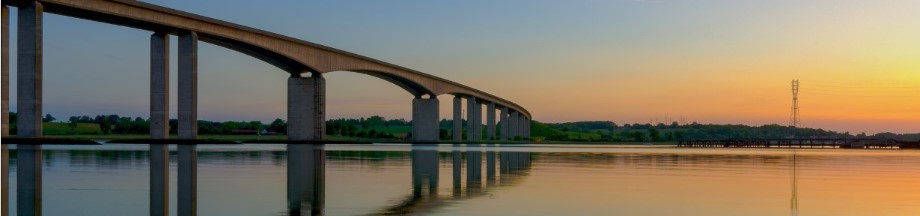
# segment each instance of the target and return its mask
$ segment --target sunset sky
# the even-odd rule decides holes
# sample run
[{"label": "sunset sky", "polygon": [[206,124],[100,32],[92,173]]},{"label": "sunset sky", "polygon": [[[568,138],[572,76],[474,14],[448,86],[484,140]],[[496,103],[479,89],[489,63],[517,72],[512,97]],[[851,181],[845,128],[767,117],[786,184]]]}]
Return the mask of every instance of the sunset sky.
[{"label": "sunset sky", "polygon": [[[193,1],[164,0],[151,3],[245,25],[349,51],[456,81],[516,102],[529,110],[537,121],[550,122],[608,120],[623,124],[674,121],[760,125],[765,124],[788,124],[791,104],[790,80],[799,78],[801,116],[804,126],[851,132],[920,132],[920,1],[848,1],[844,0],[786,1],[593,0],[577,1],[537,0],[493,1],[287,1],[258,2],[237,0]],[[44,110],[62,120],[71,115],[113,114],[148,117],[150,32],[46,13],[44,29]],[[199,118],[207,120],[269,120],[286,116],[286,72],[243,54],[202,42],[199,47]],[[339,72],[327,74],[327,119],[379,115],[389,118],[411,118],[411,94],[385,81],[357,73]],[[16,8],[11,10],[10,107],[16,111]],[[441,95],[441,118],[451,118],[451,95]],[[172,94],[176,94],[176,59],[172,60]],[[172,116],[176,115],[176,96],[172,96]],[[173,58],[177,46],[173,37]]]}]

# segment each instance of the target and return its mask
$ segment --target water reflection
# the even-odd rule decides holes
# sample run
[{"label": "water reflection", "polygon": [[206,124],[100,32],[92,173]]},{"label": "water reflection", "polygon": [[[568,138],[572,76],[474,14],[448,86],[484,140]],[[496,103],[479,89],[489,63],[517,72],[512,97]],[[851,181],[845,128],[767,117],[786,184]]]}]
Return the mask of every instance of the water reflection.
[{"label": "water reflection", "polygon": [[197,177],[198,173],[197,168],[198,164],[197,145],[193,144],[180,144],[178,147],[178,190],[177,194],[178,216],[192,216],[197,215]]},{"label": "water reflection", "polygon": [[471,144],[467,146],[466,158],[467,166],[467,194],[470,195],[477,194],[481,192],[482,182],[482,173],[481,169],[482,165],[482,153],[479,144]]},{"label": "water reflection", "polygon": [[9,204],[8,200],[9,194],[9,172],[8,168],[9,164],[9,157],[8,144],[0,144],[2,147],[2,157],[0,157],[0,164],[3,167],[0,167],[0,171],[2,175],[2,203],[0,207],[0,213],[4,216],[8,215],[9,211]]},{"label": "water reflection", "polygon": [[[10,146],[10,213],[60,215],[136,215],[149,205],[151,215],[178,214],[179,194],[200,194],[201,200],[187,204],[203,215],[286,215],[429,214],[436,213],[478,215],[556,215],[560,214],[637,215],[909,215],[920,210],[920,175],[920,151],[771,150],[715,150],[634,148],[580,150],[576,152],[483,144],[479,145],[325,145],[214,145],[180,146],[155,145],[49,146]],[[192,191],[178,189],[179,169],[186,166],[197,173],[188,182]],[[807,201],[807,206],[798,206],[798,200]],[[28,197],[22,202],[16,202],[17,197]],[[196,156],[183,161],[182,156]],[[171,171],[173,184],[167,180]],[[882,178],[885,184],[875,184]]]},{"label": "water reflection", "polygon": [[167,144],[151,144],[149,148],[150,156],[150,165],[149,163],[150,171],[150,195],[149,199],[150,213],[151,216],[169,216],[169,150]]},{"label": "water reflection", "polygon": [[300,144],[288,144],[287,149],[288,156],[287,177],[288,215],[319,215],[323,214],[324,207],[325,175],[325,152],[322,145]]},{"label": "water reflection", "polygon": [[432,198],[433,197],[437,197],[439,174],[439,158],[438,151],[434,149],[425,149],[413,148],[411,152],[412,176],[413,193],[412,196],[413,199],[421,199],[424,197]]},{"label": "water reflection", "polygon": [[19,215],[42,215],[42,145],[17,145],[17,209]]},{"label": "water reflection", "polygon": [[[388,215],[419,214],[429,213],[438,209],[452,204],[456,201],[481,197],[488,195],[489,191],[503,187],[513,186],[526,172],[530,167],[531,152],[503,152],[501,159],[502,169],[507,171],[500,176],[504,183],[500,186],[494,184],[496,165],[496,157],[494,148],[490,148],[486,153],[487,157],[486,162],[487,177],[494,183],[487,183],[484,189],[482,185],[482,149],[480,145],[466,145],[466,152],[461,152],[461,145],[456,145],[451,151],[453,185],[451,197],[440,197],[437,193],[439,154],[437,150],[433,149],[414,147],[411,152],[412,162],[412,172],[413,192],[403,200],[395,205],[381,209],[377,214]],[[462,186],[463,156],[465,156],[467,173],[465,193]]]}]

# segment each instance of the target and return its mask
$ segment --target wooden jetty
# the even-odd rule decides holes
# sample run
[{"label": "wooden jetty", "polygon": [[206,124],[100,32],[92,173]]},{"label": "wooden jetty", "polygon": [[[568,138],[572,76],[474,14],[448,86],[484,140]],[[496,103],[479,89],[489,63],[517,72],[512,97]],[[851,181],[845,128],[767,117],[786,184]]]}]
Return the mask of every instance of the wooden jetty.
[{"label": "wooden jetty", "polygon": [[844,138],[787,138],[785,139],[699,139],[679,140],[677,146],[680,147],[693,147],[716,148],[819,148],[861,148],[884,149],[920,148],[920,142],[900,141],[889,139],[866,139],[852,138],[848,139]]}]

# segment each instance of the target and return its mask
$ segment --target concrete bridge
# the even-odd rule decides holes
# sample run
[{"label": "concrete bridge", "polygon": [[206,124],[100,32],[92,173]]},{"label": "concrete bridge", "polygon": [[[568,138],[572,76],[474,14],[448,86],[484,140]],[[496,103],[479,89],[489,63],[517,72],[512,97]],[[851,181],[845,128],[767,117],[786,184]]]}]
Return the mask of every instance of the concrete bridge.
[{"label": "concrete bridge", "polygon": [[[169,133],[169,35],[178,35],[178,139],[195,139],[197,135],[197,44],[199,40],[246,54],[269,63],[289,73],[287,110],[288,140],[301,141],[322,140],[325,132],[325,73],[344,71],[366,74],[388,81],[404,89],[412,95],[412,134],[415,141],[437,141],[439,133],[438,95],[450,94],[455,96],[453,100],[453,141],[462,141],[462,100],[467,100],[467,140],[529,138],[531,114],[521,106],[510,101],[465,85],[393,64],[329,47],[277,34],[160,6],[134,1],[110,0],[15,0],[3,2],[3,43],[8,43],[8,6],[18,7],[17,93],[18,137],[37,138],[42,136],[42,14],[46,12],[151,31],[150,70],[150,139],[168,139]],[[3,48],[3,86],[8,89],[8,46]],[[487,134],[482,134],[482,106],[486,106]],[[8,113],[8,91],[3,91],[3,112]],[[3,135],[8,134],[8,116],[3,114]],[[496,128],[496,110],[501,110],[499,117],[501,128]]]}]

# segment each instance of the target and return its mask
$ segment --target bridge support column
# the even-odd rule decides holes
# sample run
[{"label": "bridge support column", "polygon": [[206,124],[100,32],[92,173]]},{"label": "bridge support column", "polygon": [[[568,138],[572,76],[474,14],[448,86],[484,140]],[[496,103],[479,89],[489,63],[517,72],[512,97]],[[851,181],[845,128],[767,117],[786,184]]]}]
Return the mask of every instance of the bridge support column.
[{"label": "bridge support column", "polygon": [[488,140],[493,140],[496,138],[496,134],[495,109],[495,103],[490,101],[487,105],[486,120],[487,118],[487,134],[486,136]]},{"label": "bridge support column", "polygon": [[458,142],[462,141],[462,99],[460,96],[456,95],[453,100],[453,124],[452,133],[453,141]]},{"label": "bridge support column", "polygon": [[530,119],[525,116],[522,115],[523,123],[523,128],[522,126],[523,132],[523,136],[525,139],[529,139],[530,138],[530,134],[531,124]]},{"label": "bridge support column", "polygon": [[508,120],[509,128],[509,139],[514,139],[518,136],[518,131],[520,126],[518,117],[518,112],[513,110],[510,110],[509,115],[509,122]]},{"label": "bridge support column", "polygon": [[475,97],[470,96],[467,100],[467,137],[469,141],[480,141],[482,136],[481,135],[481,105]]},{"label": "bridge support column", "polygon": [[197,139],[197,82],[197,45],[198,37],[195,32],[184,32],[179,34],[178,49],[178,139]]},{"label": "bridge support column", "polygon": [[413,110],[412,129],[412,136],[415,141],[439,141],[439,102],[437,97],[433,96],[430,98],[426,99],[419,97],[413,98],[412,106]]},{"label": "bridge support column", "polygon": [[325,79],[318,73],[314,73],[312,77],[300,77],[300,74],[293,74],[288,80],[288,107],[287,111],[288,121],[287,130],[288,140],[307,141],[318,141],[323,139],[325,132]]},{"label": "bridge support column", "polygon": [[321,215],[323,211],[324,205],[325,172],[324,166],[325,156],[325,151],[321,145],[306,145],[290,144],[286,147],[288,151],[287,184],[288,205],[289,215]]},{"label": "bridge support column", "polygon": [[42,136],[42,79],[43,69],[42,65],[43,51],[43,44],[42,40],[43,28],[43,5],[37,1],[33,1],[19,7],[18,12],[18,42],[17,53],[18,57],[17,70],[17,112],[18,116],[17,123],[17,136],[25,138],[36,138]]},{"label": "bridge support column", "polygon": [[[2,5],[2,43],[3,45],[2,50],[2,110],[0,110],[2,113],[2,130],[0,135],[5,136],[9,135],[9,9],[6,5]],[[7,211],[6,205],[4,203],[3,210]],[[7,193],[5,186],[3,193]],[[4,185],[6,185],[6,181],[4,181]],[[5,196],[3,200],[7,200]],[[7,215],[4,211],[3,215]]]},{"label": "bridge support column", "polygon": [[164,32],[157,32],[151,35],[150,72],[150,106],[149,133],[150,139],[167,139],[169,135],[169,45],[169,35]]},{"label": "bridge support column", "polygon": [[516,118],[516,123],[518,124],[517,129],[515,135],[516,136],[523,138],[524,138],[525,122],[524,117],[522,113],[518,112]]},{"label": "bridge support column", "polygon": [[507,140],[511,138],[510,133],[510,125],[511,125],[509,121],[509,110],[506,106],[501,108],[500,123],[501,128],[500,135],[500,139],[503,140]]}]

